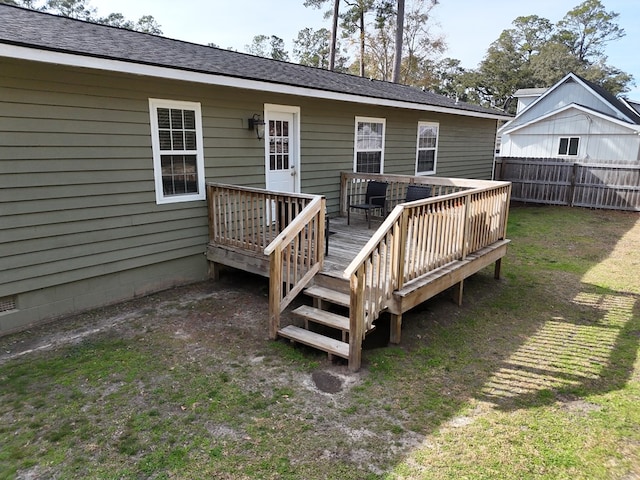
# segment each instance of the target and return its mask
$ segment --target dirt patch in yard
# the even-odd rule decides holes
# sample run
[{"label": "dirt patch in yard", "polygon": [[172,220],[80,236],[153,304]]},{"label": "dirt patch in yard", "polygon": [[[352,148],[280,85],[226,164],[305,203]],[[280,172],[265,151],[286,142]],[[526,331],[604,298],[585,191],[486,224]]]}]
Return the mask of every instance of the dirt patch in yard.
[{"label": "dirt patch in yard", "polygon": [[[139,456],[171,441],[162,436],[154,440],[153,427],[135,427],[140,412],[171,423],[170,432],[181,416],[197,423],[202,436],[210,437],[223,455],[238,455],[244,450],[260,450],[265,437],[276,437],[272,442],[278,458],[291,458],[303,465],[323,459],[329,471],[340,472],[345,464],[351,467],[341,478],[362,478],[379,475],[391,459],[422,442],[423,434],[406,430],[397,416],[399,408],[388,406],[386,400],[363,397],[359,390],[370,374],[369,367],[384,368],[384,359],[365,360],[361,372],[350,372],[344,359],[329,360],[326,354],[282,340],[268,340],[268,282],[263,278],[230,270],[219,281],[194,284],[77,315],[0,338],[0,366],[18,362],[65,365],[65,359],[85,355],[99,366],[77,374],[72,388],[61,385],[72,380],[51,378],[52,384],[37,386],[37,379],[29,387],[39,390],[29,397],[35,399],[44,390],[50,390],[43,399],[30,400],[46,409],[46,402],[67,402],[72,416],[45,419],[38,435],[60,441],[85,424],[89,440],[82,442],[83,455],[93,462],[102,457],[104,465],[121,462],[122,452],[131,453],[131,461],[140,463]],[[55,478],[58,471],[69,471],[65,460],[60,467],[50,467],[40,464],[18,470],[18,478]],[[367,352],[386,349],[389,328],[383,325],[366,342]],[[112,350],[133,353],[130,360],[115,359],[115,367],[108,364]],[[27,419],[17,433],[37,443]],[[215,478],[270,478],[262,475],[220,474]],[[0,411],[0,417],[9,425],[18,411]],[[405,329],[407,347],[420,337]],[[282,324],[297,322],[285,311]],[[176,437],[196,435],[177,429]],[[292,450],[298,442],[305,445],[304,451]],[[457,307],[444,301],[453,313]],[[310,471],[305,478],[319,478]],[[39,425],[40,420],[33,420],[30,425]],[[296,475],[305,470],[298,465]],[[87,360],[79,361],[83,369]]]}]

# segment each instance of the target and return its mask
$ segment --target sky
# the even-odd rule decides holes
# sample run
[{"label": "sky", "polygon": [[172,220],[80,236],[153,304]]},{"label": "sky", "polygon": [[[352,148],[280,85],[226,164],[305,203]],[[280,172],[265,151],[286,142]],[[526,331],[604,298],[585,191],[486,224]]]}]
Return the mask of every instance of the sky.
[{"label": "sky", "polygon": [[[275,35],[283,39],[291,53],[292,41],[303,28],[330,28],[329,20],[323,18],[323,10],[303,7],[304,0],[246,0],[240,1],[218,0],[93,0],[89,3],[96,7],[100,16],[115,12],[122,13],[127,19],[136,20],[144,15],[152,15],[160,25],[164,36],[202,44],[215,43],[221,47],[244,51],[254,36],[260,34]],[[548,19],[554,23],[561,19],[567,12],[580,4],[583,0],[538,0],[532,3],[514,0],[441,0],[432,12],[435,32],[444,34],[448,48],[444,56],[461,60],[461,65],[466,68],[476,68],[483,58],[490,44],[497,39],[502,31],[511,27],[512,21],[519,16],[537,15]],[[634,100],[640,100],[640,0],[601,0],[607,11],[613,11],[621,15],[617,18],[618,25],[625,30],[626,36],[608,45],[606,51],[609,64],[633,75],[637,83],[627,95]]]}]

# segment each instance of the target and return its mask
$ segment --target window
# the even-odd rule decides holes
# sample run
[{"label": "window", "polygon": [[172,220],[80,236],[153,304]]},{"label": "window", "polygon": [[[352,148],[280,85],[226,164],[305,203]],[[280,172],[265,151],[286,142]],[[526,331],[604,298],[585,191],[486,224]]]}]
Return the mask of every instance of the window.
[{"label": "window", "polygon": [[385,128],[385,120],[383,119],[360,117],[356,117],[355,148],[354,171],[357,173],[383,173],[384,142]]},{"label": "window", "polygon": [[436,170],[437,150],[439,123],[418,122],[418,126],[416,164],[416,175],[430,174],[434,174]]},{"label": "window", "polygon": [[204,162],[200,103],[180,102],[166,100],[150,99],[150,113],[156,195],[156,202],[159,204],[199,200],[205,200]]},{"label": "window", "polygon": [[578,156],[579,137],[560,137],[559,149],[558,154],[561,155]]}]

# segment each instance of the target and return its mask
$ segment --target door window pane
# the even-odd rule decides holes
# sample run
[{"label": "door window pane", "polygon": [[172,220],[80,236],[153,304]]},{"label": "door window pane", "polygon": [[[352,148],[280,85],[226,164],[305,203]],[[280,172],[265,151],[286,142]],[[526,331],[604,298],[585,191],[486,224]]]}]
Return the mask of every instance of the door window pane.
[{"label": "door window pane", "polygon": [[271,170],[287,170],[290,168],[289,155],[289,122],[285,120],[269,120],[269,153],[270,155],[269,162]]}]

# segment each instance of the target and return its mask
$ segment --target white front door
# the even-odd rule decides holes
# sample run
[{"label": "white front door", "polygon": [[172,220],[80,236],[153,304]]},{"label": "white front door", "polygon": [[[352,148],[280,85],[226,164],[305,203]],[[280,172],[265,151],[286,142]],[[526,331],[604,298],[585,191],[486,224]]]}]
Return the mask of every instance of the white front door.
[{"label": "white front door", "polygon": [[266,124],[265,131],[266,189],[276,191],[294,193],[299,191],[298,171],[299,159],[299,148],[297,114],[293,111],[270,110],[265,109]]}]

